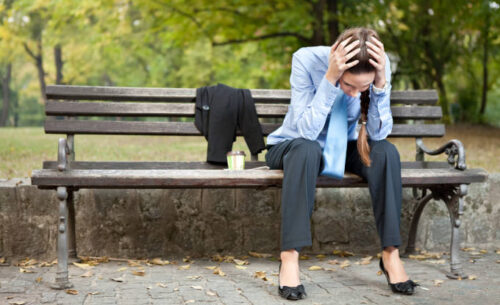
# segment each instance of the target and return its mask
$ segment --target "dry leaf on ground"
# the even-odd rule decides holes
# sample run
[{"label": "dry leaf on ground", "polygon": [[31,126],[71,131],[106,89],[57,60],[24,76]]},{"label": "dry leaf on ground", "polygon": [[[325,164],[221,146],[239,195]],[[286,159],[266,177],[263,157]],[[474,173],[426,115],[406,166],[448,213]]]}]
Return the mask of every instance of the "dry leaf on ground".
[{"label": "dry leaf on ground", "polygon": [[320,266],[315,265],[310,267],[309,266],[308,270],[313,271],[323,270],[324,269]]},{"label": "dry leaf on ground", "polygon": [[22,273],[33,273],[36,271],[32,270],[32,267],[27,267],[29,268],[20,268],[19,272],[20,271]]},{"label": "dry leaf on ground", "polygon": [[206,290],[206,294],[210,296],[217,296],[216,292],[215,292],[211,290]]},{"label": "dry leaf on ground", "polygon": [[354,253],[352,252],[341,250],[333,250],[332,253],[333,255],[342,256],[340,257],[354,256]]},{"label": "dry leaf on ground", "polygon": [[338,260],[334,259],[335,260],[330,260],[329,259],[328,264],[334,265],[339,264]]},{"label": "dry leaf on ground", "polygon": [[497,255],[498,253],[500,256],[500,249],[499,249],[495,251]]},{"label": "dry leaf on ground", "polygon": [[90,292],[86,294],[88,295],[97,295],[100,293],[97,291],[95,292]]},{"label": "dry leaf on ground", "polygon": [[128,265],[131,267],[139,267],[143,265],[138,261],[132,260],[128,260]]},{"label": "dry leaf on ground", "polygon": [[91,277],[93,274],[93,272],[89,270],[89,271],[86,272],[80,275],[80,277]]},{"label": "dry leaf on ground", "polygon": [[351,265],[349,260],[347,260],[343,261],[340,265],[340,268],[344,269],[345,268],[350,266]]},{"label": "dry leaf on ground", "polygon": [[244,270],[248,268],[245,266],[235,265],[236,268],[242,270]]},{"label": "dry leaf on ground", "polygon": [[311,258],[307,255],[300,255],[299,258],[301,260],[308,260]]},{"label": "dry leaf on ground", "polygon": [[195,300],[191,299],[192,300],[187,300],[184,304],[196,303],[195,302]]},{"label": "dry leaf on ground", "polygon": [[26,301],[10,301],[9,304],[16,305],[22,305],[26,304]]},{"label": "dry leaf on ground", "polygon": [[86,263],[79,263],[73,262],[73,266],[74,265],[79,268],[86,270],[92,269],[95,266],[92,266]]},{"label": "dry leaf on ground", "polygon": [[38,283],[39,283],[44,279],[42,277],[38,277],[34,280]]},{"label": "dry leaf on ground", "polygon": [[193,280],[198,279],[202,278],[201,277],[201,275],[195,275],[191,276],[188,276],[185,278]]},{"label": "dry leaf on ground", "polygon": [[477,276],[475,275],[469,275],[468,278],[470,280],[476,280],[477,278]]},{"label": "dry leaf on ground", "polygon": [[236,263],[236,264],[241,266],[242,265],[247,265],[250,263],[246,260],[244,260],[234,259],[234,263]]},{"label": "dry leaf on ground", "polygon": [[217,268],[216,266],[207,266],[204,268],[211,270],[213,270]]},{"label": "dry leaf on ground", "polygon": [[323,254],[319,254],[315,256],[317,257],[315,258],[322,259],[326,258],[326,255]]},{"label": "dry leaf on ground", "polygon": [[198,290],[203,290],[203,287],[201,286],[191,286],[191,288]]},{"label": "dry leaf on ground", "polygon": [[131,274],[138,276],[145,276],[145,271],[143,270],[134,270],[130,272],[133,273]]},{"label": "dry leaf on ground", "polygon": [[440,287],[441,285],[444,281],[442,280],[433,280],[435,286],[436,286]]},{"label": "dry leaf on ground", "polygon": [[4,264],[6,260],[5,259],[4,257],[0,257],[0,264]]},{"label": "dry leaf on ground", "polygon": [[178,269],[181,270],[186,270],[190,269],[190,264],[186,264],[188,265],[179,266]]},{"label": "dry leaf on ground", "polygon": [[383,273],[380,269],[377,273],[378,276],[382,275]]},{"label": "dry leaf on ground", "polygon": [[167,260],[163,260],[160,258],[155,258],[151,260],[148,262],[155,265],[159,265],[161,266],[166,265],[171,263]]},{"label": "dry leaf on ground", "polygon": [[254,252],[250,251],[249,254],[250,256],[258,258],[268,258],[272,257],[272,254],[264,253]]},{"label": "dry leaf on ground", "polygon": [[372,259],[373,259],[373,256],[368,256],[363,258],[359,261],[360,266],[361,265],[365,265],[370,264]]},{"label": "dry leaf on ground", "polygon": [[218,267],[214,269],[213,274],[217,274],[221,276],[225,276],[226,274],[219,268],[221,267]]},{"label": "dry leaf on ground", "polygon": [[188,263],[189,262],[193,262],[190,257],[191,256],[186,256],[188,257],[183,258],[183,262]]},{"label": "dry leaf on ground", "polygon": [[436,264],[444,264],[447,262],[443,259],[439,260],[426,260],[427,263]]},{"label": "dry leaf on ground", "polygon": [[488,251],[484,249],[479,251],[479,252],[483,254],[489,253],[488,252]]},{"label": "dry leaf on ground", "polygon": [[112,281],[119,282],[124,282],[124,278],[122,277],[118,277],[116,278],[111,278]]},{"label": "dry leaf on ground", "polygon": [[473,247],[469,247],[467,248],[463,248],[460,250],[468,252],[473,251],[474,251],[477,249]]},{"label": "dry leaf on ground", "polygon": [[51,262],[42,262],[37,266],[42,267],[50,267],[56,264],[57,264],[57,259],[56,259]]},{"label": "dry leaf on ground", "polygon": [[78,291],[74,289],[67,289],[64,291],[68,294],[74,295],[78,295]]},{"label": "dry leaf on ground", "polygon": [[269,281],[268,280],[266,277],[266,272],[264,271],[256,271],[254,275],[254,277],[259,278],[265,281]]},{"label": "dry leaf on ground", "polygon": [[27,267],[32,266],[38,263],[38,261],[34,259],[27,258],[23,260],[18,263],[17,266],[23,267]]},{"label": "dry leaf on ground", "polygon": [[122,267],[116,270],[119,272],[122,272],[128,269],[128,267]]},{"label": "dry leaf on ground", "polygon": [[161,283],[157,283],[156,286],[163,288],[167,288],[167,284]]}]

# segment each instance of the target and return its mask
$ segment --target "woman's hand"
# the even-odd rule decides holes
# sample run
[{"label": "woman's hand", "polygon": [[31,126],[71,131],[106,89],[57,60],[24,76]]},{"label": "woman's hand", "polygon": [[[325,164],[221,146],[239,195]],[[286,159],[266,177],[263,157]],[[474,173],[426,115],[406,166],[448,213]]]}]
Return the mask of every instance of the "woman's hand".
[{"label": "woman's hand", "polygon": [[360,61],[356,60],[349,63],[345,63],[348,61],[355,55],[360,52],[360,47],[356,48],[359,44],[359,40],[354,41],[347,45],[352,37],[350,37],[341,42],[337,41],[332,47],[329,56],[329,62],[328,69],[325,76],[331,83],[335,85],[342,75],[344,71],[356,65]]},{"label": "woman's hand", "polygon": [[373,57],[369,59],[370,64],[375,67],[376,71],[374,83],[374,86],[378,88],[384,88],[386,82],[385,71],[386,60],[385,55],[384,47],[382,43],[374,37],[372,35],[369,40],[365,42],[368,47],[367,52]]}]

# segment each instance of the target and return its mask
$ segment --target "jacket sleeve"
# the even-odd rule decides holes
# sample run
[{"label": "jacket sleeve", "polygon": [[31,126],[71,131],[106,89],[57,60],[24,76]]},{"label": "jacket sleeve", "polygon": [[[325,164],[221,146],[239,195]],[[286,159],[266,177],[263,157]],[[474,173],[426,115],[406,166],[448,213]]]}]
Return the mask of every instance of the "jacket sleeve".
[{"label": "jacket sleeve", "polygon": [[377,92],[373,89],[373,85],[370,86],[370,103],[368,108],[367,131],[372,140],[381,140],[386,138],[391,133],[393,125],[393,120],[390,106],[391,80],[390,62],[386,53],[386,64],[385,68],[386,84],[383,91]]},{"label": "jacket sleeve", "polygon": [[331,83],[323,76],[317,90],[316,90],[310,74],[307,70],[303,62],[306,58],[307,53],[302,52],[299,50],[293,55],[292,62],[292,69],[290,78],[291,90],[291,99],[289,112],[290,118],[289,122],[291,129],[296,129],[301,137],[306,139],[313,140],[317,139],[323,127],[337,95],[342,94],[342,91]]}]

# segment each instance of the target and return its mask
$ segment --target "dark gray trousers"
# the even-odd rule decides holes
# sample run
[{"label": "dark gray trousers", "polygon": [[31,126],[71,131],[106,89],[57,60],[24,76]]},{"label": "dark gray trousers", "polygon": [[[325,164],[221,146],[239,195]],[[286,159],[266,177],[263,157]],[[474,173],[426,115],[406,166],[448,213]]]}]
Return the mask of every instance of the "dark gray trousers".
[{"label": "dark gray trousers", "polygon": [[[295,248],[298,252],[305,246],[312,245],[310,221],[313,210],[316,184],[316,180],[323,167],[322,151],[318,142],[300,138],[288,140],[269,147],[265,157],[267,165],[272,169],[283,169],[284,175],[282,190],[281,217],[281,251]],[[370,167],[366,167],[360,160],[356,141],[348,141],[345,170],[360,176],[368,183],[377,230],[381,241],[382,249],[388,246],[400,247],[401,243],[400,232],[400,221],[402,197],[401,166],[399,153],[393,144],[384,139],[379,141],[368,140],[371,149],[370,156],[372,162]]]}]

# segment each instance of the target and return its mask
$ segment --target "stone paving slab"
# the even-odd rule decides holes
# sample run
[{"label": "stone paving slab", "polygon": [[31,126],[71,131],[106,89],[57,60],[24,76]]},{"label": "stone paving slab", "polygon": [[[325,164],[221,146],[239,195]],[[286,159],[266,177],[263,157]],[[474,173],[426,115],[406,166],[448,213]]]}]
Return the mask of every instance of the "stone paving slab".
[{"label": "stone paving slab", "polygon": [[[69,270],[71,282],[78,294],[74,295],[50,288],[56,270],[56,266],[32,268],[33,273],[20,272],[20,266],[0,266],[0,304],[125,304],[291,304],[279,297],[277,292],[278,274],[278,262],[274,259],[255,258],[249,257],[246,269],[238,269],[234,263],[214,262],[207,258],[194,259],[191,263],[183,263],[181,258],[173,258],[179,263],[162,266],[143,264],[142,268],[128,266],[127,262],[113,262],[102,263],[90,269],[92,276],[82,277],[87,271],[72,265]],[[378,260],[374,259],[367,265],[358,264],[362,256],[354,256],[345,258],[329,255],[320,259],[313,256],[308,260],[301,260],[301,279],[309,296],[296,304],[476,304],[500,304],[500,255],[493,253],[486,253],[472,261],[467,252],[462,252],[466,273],[477,276],[475,280],[450,280],[444,275],[448,270],[448,256],[443,256],[444,264],[434,260],[419,261],[403,257],[405,268],[412,279],[420,284],[415,295],[407,296],[393,294],[387,284],[384,276],[378,274]],[[336,258],[340,263],[348,259],[352,265],[344,268],[327,262]],[[225,276],[215,274],[205,267],[218,266]],[[257,271],[264,271],[266,280],[254,276]],[[132,271],[144,270],[144,276],[133,275]],[[325,269],[315,271],[308,270],[312,266],[320,266]],[[178,266],[191,265],[188,270],[180,270]],[[435,280],[443,281],[439,286],[435,286]],[[124,280],[118,282],[111,279]]]}]

